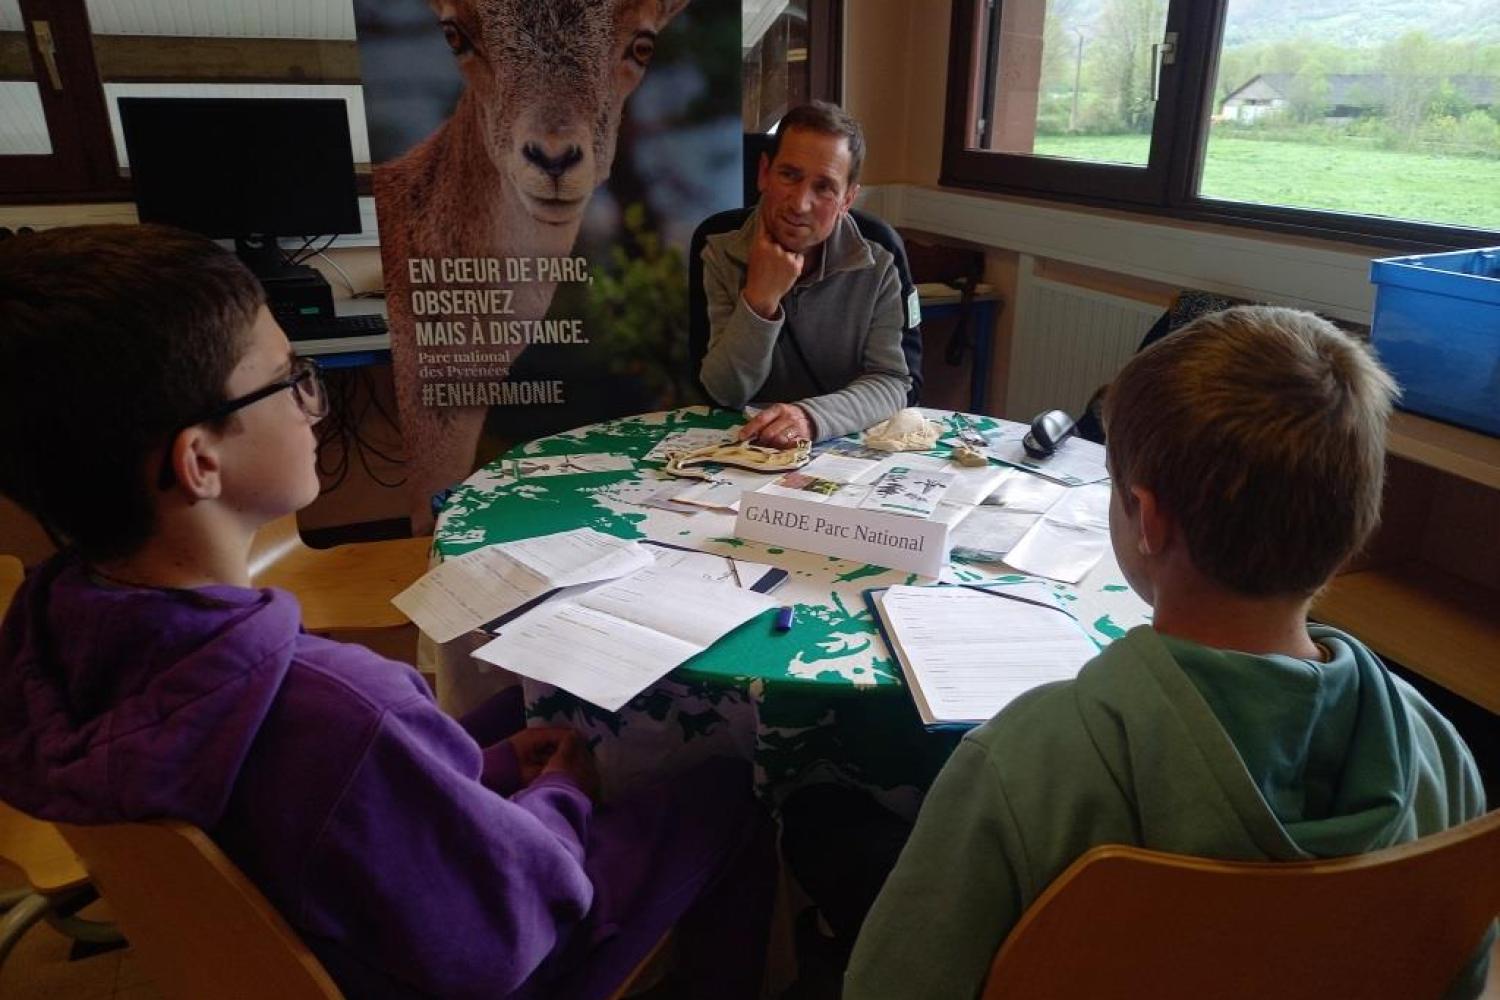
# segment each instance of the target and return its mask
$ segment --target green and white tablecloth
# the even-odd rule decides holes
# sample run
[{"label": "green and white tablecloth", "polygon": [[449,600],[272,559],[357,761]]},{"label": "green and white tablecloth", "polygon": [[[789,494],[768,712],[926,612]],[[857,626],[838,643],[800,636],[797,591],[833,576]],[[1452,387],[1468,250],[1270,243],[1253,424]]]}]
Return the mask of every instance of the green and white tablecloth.
[{"label": "green and white tablecloth", "polygon": [[[606,712],[548,685],[525,681],[530,715],[583,729],[592,739],[609,789],[621,789],[674,771],[710,754],[727,752],[753,758],[761,792],[773,800],[808,780],[835,780],[860,784],[901,812],[912,813],[958,737],[952,733],[928,733],[920,724],[896,665],[864,603],[864,589],[919,581],[910,574],[737,539],[732,515],[708,511],[691,515],[634,505],[610,495],[623,482],[654,478],[659,464],[640,461],[666,434],[691,427],[732,428],[744,419],[738,412],[697,407],[612,421],[526,443],[473,475],[451,496],[438,522],[434,545],[440,559],[477,547],[587,526],[621,537],[640,538],[776,565],[789,571],[789,578],[774,594],[778,603],[796,607],[796,624],[789,633],[773,633],[768,612],[677,669],[617,713]],[[1126,587],[1111,554],[1075,587],[1044,580],[1101,646],[1147,618],[1148,608]],[[468,655],[484,636],[442,646],[436,661],[440,700],[448,711],[460,712],[514,679],[489,669]],[[543,458],[602,454],[629,456],[634,469],[582,473]],[[1031,580],[992,564],[959,564],[953,570],[965,582],[1019,582]],[[997,425],[991,417],[967,417],[982,432]],[[944,436],[934,454],[946,454],[954,439]],[[948,414],[928,410],[928,416],[955,426]]]}]

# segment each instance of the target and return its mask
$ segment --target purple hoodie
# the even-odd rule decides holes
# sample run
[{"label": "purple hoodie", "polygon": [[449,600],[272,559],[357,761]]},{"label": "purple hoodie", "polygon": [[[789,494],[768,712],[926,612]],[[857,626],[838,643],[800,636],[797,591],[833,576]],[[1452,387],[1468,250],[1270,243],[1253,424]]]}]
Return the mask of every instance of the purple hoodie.
[{"label": "purple hoodie", "polygon": [[523,989],[589,910],[594,890],[582,862],[592,807],[587,796],[563,775],[547,775],[508,799],[494,791],[515,762],[478,746],[459,725],[438,710],[418,673],[365,649],[304,634],[296,601],[286,592],[219,586],[183,591],[118,588],[98,583],[78,561],[64,554],[30,574],[0,631],[0,797],[29,814],[84,824],[174,816],[206,829],[322,958],[347,991],[494,998]]}]

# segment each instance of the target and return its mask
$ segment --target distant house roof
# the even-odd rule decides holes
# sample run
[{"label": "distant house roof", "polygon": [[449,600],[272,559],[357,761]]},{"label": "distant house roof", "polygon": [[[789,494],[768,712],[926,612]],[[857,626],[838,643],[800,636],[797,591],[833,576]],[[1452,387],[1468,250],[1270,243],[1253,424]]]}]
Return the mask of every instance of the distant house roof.
[{"label": "distant house roof", "polygon": [[[1383,73],[1329,74],[1325,77],[1328,87],[1327,104],[1333,107],[1368,107],[1384,103],[1390,93],[1391,77]],[[1443,79],[1469,103],[1481,107],[1494,105],[1500,86],[1494,77],[1457,74]],[[1296,73],[1267,73],[1254,76],[1225,98],[1225,104],[1252,95],[1259,97],[1268,90],[1284,100],[1293,92]]]}]

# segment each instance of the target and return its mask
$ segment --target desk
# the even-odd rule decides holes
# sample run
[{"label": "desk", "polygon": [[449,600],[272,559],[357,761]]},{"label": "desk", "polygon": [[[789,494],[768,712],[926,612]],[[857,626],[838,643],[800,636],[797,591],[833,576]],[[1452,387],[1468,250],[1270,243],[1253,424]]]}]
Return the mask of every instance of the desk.
[{"label": "desk", "polygon": [[[753,621],[676,670],[617,713],[609,713],[547,686],[525,681],[530,714],[581,728],[592,738],[606,779],[616,788],[681,768],[714,752],[753,757],[760,791],[773,801],[801,783],[822,778],[851,782],[870,789],[890,806],[911,815],[957,738],[950,733],[930,734],[922,729],[896,666],[862,599],[864,589],[913,582],[911,574],[736,539],[733,516],[709,512],[687,515],[612,501],[603,491],[612,483],[638,478],[646,470],[539,477],[526,475],[526,458],[616,452],[638,460],[669,431],[694,427],[732,428],[743,420],[739,413],[698,407],[612,421],[526,443],[473,475],[452,494],[437,523],[434,545],[438,557],[449,557],[479,546],[588,526],[616,536],[654,540],[781,566],[791,575],[774,596],[779,603],[796,606],[796,626],[780,635]],[[1101,646],[1146,620],[1148,609],[1126,586],[1110,554],[1077,586],[1052,583]],[[480,675],[481,665],[467,654],[485,638],[477,635],[442,647],[435,663],[444,710],[460,712],[509,681],[504,676]],[[965,581],[1024,581],[999,566],[957,565]],[[970,417],[980,429],[995,427],[993,418]]]},{"label": "desk", "polygon": [[391,359],[388,333],[368,336],[317,340],[294,341],[293,346],[299,355],[316,358],[323,369],[350,368],[389,363]]},{"label": "desk", "polygon": [[[316,358],[324,369],[360,367],[390,362],[390,337],[388,331],[369,335],[293,341],[293,348],[301,355]],[[366,315],[386,316],[386,304],[383,298],[338,299],[335,303],[335,313],[339,318]]]}]

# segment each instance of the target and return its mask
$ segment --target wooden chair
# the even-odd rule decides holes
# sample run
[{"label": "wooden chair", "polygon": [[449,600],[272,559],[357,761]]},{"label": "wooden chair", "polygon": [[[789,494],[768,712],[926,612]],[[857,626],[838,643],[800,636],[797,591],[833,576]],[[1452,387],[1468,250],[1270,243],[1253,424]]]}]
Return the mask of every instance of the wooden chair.
[{"label": "wooden chair", "polygon": [[[43,918],[74,939],[103,943],[119,942],[120,936],[111,924],[78,918],[72,912],[96,897],[87,872],[52,824],[32,818],[0,802],[0,857],[20,870],[27,885],[0,896],[0,967],[25,933]],[[4,616],[25,574],[19,558],[0,554],[0,619]]]},{"label": "wooden chair", "polygon": [[[177,820],[90,826],[60,825],[59,829],[91,871],[156,989],[168,1000],[265,1000],[330,1000],[343,996],[319,961],[259,891],[202,830]],[[627,997],[668,946],[664,937],[613,996]]]},{"label": "wooden chair", "polygon": [[28,929],[44,919],[70,938],[96,943],[118,943],[122,938],[113,924],[76,917],[74,912],[98,897],[88,873],[53,824],[33,818],[0,802],[0,857],[21,870],[27,886],[0,897],[0,910],[5,911],[0,923],[0,967]]},{"label": "wooden chair", "polygon": [[200,829],[177,820],[95,826],[58,825],[63,836],[85,862],[156,989],[168,1000],[197,1000],[206,996],[229,1000],[326,1000],[343,996],[318,960],[259,891]]},{"label": "wooden chair", "polygon": [[1500,809],[1463,825],[1401,846],[1347,858],[1301,862],[1230,862],[1178,856],[1112,844],[1091,849],[1057,878],[1030,907],[1002,946],[991,968],[983,997],[1092,998],[1215,998],[1438,997],[1473,956],[1500,907]]},{"label": "wooden chair", "polygon": [[423,537],[346,544],[324,549],[312,549],[301,540],[294,513],[265,525],[256,535],[250,555],[251,580],[255,585],[280,587],[293,593],[301,604],[303,623],[309,632],[321,634],[396,628],[408,625],[408,620],[389,600],[421,576],[427,569],[431,538]]},{"label": "wooden chair", "polygon": [[19,558],[10,555],[0,554],[0,619],[3,617],[24,578],[24,567]]}]

